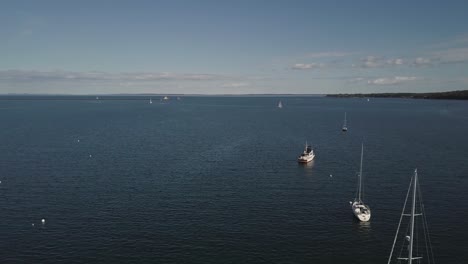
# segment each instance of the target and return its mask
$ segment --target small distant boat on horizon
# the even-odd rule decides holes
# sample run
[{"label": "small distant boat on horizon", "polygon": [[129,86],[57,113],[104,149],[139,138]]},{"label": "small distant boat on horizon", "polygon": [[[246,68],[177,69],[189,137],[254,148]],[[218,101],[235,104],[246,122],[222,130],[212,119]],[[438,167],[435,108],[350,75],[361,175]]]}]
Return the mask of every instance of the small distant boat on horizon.
[{"label": "small distant boat on horizon", "polygon": [[279,109],[283,108],[282,102],[281,99],[278,103],[278,108],[281,108]]},{"label": "small distant boat on horizon", "polygon": [[344,121],[342,129],[343,132],[347,132],[348,128],[347,127],[347,114],[345,111]]},{"label": "small distant boat on horizon", "polygon": [[365,204],[362,200],[362,192],[361,188],[362,184],[362,175],[363,153],[363,145],[362,143],[361,153],[360,170],[358,175],[359,179],[358,184],[358,192],[357,196],[354,200],[349,202],[351,206],[353,214],[354,214],[356,218],[363,222],[365,222],[369,221],[371,216],[371,212],[369,206]]},{"label": "small distant boat on horizon", "polygon": [[150,98],[149,104],[152,104],[152,99]]},{"label": "small distant boat on horizon", "polygon": [[307,163],[313,160],[315,156],[312,147],[309,145],[308,144],[306,140],[305,148],[303,152],[298,158],[298,162],[301,163]]},{"label": "small distant boat on horizon", "polygon": [[169,100],[169,97],[165,96],[164,96],[163,100]]},{"label": "small distant boat on horizon", "polygon": [[100,97],[96,96],[96,100],[99,100],[99,98]]}]

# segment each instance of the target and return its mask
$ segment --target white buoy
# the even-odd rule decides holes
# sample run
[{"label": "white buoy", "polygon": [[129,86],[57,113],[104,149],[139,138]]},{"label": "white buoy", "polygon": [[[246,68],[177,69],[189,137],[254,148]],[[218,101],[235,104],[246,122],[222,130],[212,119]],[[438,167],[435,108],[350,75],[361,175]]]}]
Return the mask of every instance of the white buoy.
[{"label": "white buoy", "polygon": [[41,220],[42,224],[45,224],[45,219],[43,219]]},{"label": "white buoy", "polygon": [[78,142],[80,142],[79,138],[77,141]]},{"label": "white buoy", "polygon": [[90,159],[92,156],[93,155],[89,155]]},{"label": "white buoy", "polygon": [[32,223],[32,227],[36,226],[34,225],[36,224]]},{"label": "white buoy", "polygon": [[332,173],[331,175],[330,173],[330,177],[333,177]]}]

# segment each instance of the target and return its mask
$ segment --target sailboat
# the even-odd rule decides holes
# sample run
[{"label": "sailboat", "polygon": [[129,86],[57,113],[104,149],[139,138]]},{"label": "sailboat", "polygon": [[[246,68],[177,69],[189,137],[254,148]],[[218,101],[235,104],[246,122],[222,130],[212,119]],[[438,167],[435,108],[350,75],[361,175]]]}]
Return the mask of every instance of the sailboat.
[{"label": "sailboat", "polygon": [[358,192],[357,196],[354,200],[349,202],[351,206],[353,214],[354,214],[356,218],[363,222],[365,222],[369,221],[371,216],[371,212],[369,206],[364,204],[364,203],[361,198],[362,198],[362,187],[361,189],[362,181],[362,175],[363,153],[363,143],[362,145],[361,152],[360,171],[358,175],[359,179],[358,184]]},{"label": "sailboat", "polygon": [[304,151],[303,152],[298,158],[298,162],[301,163],[307,163],[313,160],[315,156],[314,152],[311,146],[306,142]]},{"label": "sailboat", "polygon": [[[387,264],[391,263],[396,243],[398,239],[403,216],[410,216],[409,229],[406,229],[407,235],[403,238],[403,243],[399,257],[395,258],[397,262],[405,261],[409,264],[412,264],[414,259],[418,263],[423,263],[420,261],[424,258],[427,259],[425,263],[435,263],[429,235],[427,222],[425,216],[425,210],[421,198],[421,194],[418,183],[418,178],[417,169],[415,169],[414,174],[411,180],[406,197],[402,212],[393,244]],[[423,235],[421,240],[417,234],[422,233],[415,228],[416,222],[416,217],[421,219],[422,227]],[[408,199],[411,190],[412,188],[412,196],[411,211],[408,215],[405,211]],[[405,243],[408,243],[407,252],[403,251]],[[424,247],[421,245],[425,245],[425,252],[419,249]],[[418,207],[417,200],[419,196],[419,205]],[[419,213],[415,212],[419,209]]]},{"label": "sailboat", "polygon": [[345,132],[348,130],[347,127],[346,113],[345,111],[344,123],[343,124],[342,131]]},{"label": "sailboat", "polygon": [[152,99],[150,98],[149,104],[152,104]]},{"label": "sailboat", "polygon": [[279,109],[283,108],[283,106],[281,100],[278,102],[278,108],[281,108]]}]

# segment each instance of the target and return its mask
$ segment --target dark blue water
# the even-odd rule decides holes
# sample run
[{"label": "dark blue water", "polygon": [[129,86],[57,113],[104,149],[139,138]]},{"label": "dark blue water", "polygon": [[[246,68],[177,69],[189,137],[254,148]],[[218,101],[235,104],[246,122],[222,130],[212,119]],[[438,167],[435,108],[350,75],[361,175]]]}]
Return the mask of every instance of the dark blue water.
[{"label": "dark blue water", "polygon": [[[435,256],[439,263],[461,263],[468,259],[468,191],[468,103],[460,101],[405,100],[395,99],[338,99],[315,97],[282,98],[284,109],[276,108],[278,98],[183,97],[180,101],[149,104],[147,100],[0,100],[0,107],[0,263],[315,263],[386,263],[391,247],[413,168],[418,168]],[[353,219],[348,203],[355,195],[361,142],[365,143],[364,164],[364,199],[371,207],[373,216],[369,224],[361,224]],[[301,166],[295,161],[306,140],[314,146],[316,158],[312,164]],[[348,133],[342,134],[341,127],[345,110],[348,117]]]}]

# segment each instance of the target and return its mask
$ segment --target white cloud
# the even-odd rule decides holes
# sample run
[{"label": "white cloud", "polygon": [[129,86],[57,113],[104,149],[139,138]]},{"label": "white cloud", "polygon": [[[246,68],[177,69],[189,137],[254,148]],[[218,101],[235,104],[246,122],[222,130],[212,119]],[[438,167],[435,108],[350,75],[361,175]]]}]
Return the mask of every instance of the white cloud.
[{"label": "white cloud", "polygon": [[361,59],[361,63],[359,66],[362,68],[377,68],[389,66],[399,66],[407,64],[407,63],[406,59],[400,58],[393,58],[385,59],[385,57],[377,56],[368,56],[366,57]]},{"label": "white cloud", "polygon": [[27,81],[60,81],[64,80],[71,81],[71,80],[78,81],[118,81],[122,82],[129,81],[139,82],[148,81],[206,81],[215,80],[228,79],[230,77],[213,74],[182,74],[163,72],[159,73],[143,72],[126,72],[120,73],[94,72],[80,72],[58,71],[34,71],[12,70],[0,71],[0,80]]},{"label": "white cloud", "polygon": [[251,84],[244,82],[239,82],[235,83],[226,83],[221,86],[224,88],[236,88],[249,86]]},{"label": "white cloud", "polygon": [[380,78],[372,79],[367,80],[367,84],[372,85],[394,85],[406,82],[418,80],[420,78],[414,77],[400,76],[396,76],[394,77],[384,77]]},{"label": "white cloud", "polygon": [[316,69],[324,67],[324,64],[320,63],[312,63],[308,64],[296,63],[298,64],[294,64],[291,68],[295,70],[305,70]]},{"label": "white cloud", "polygon": [[384,62],[383,58],[382,57],[372,56],[368,56],[360,60],[362,61],[361,67],[366,68],[375,68],[383,66]]},{"label": "white cloud", "polygon": [[417,66],[428,66],[433,64],[432,60],[428,58],[420,57],[419,57],[415,59],[414,60],[412,64],[412,65]]},{"label": "white cloud", "polygon": [[366,79],[362,77],[355,77],[357,78],[352,78],[347,81],[350,83],[360,83],[364,81],[366,81]]},{"label": "white cloud", "polygon": [[452,48],[444,50],[433,52],[432,55],[439,60],[440,60],[440,63],[457,63],[468,62],[468,47],[464,47],[462,48]]},{"label": "white cloud", "polygon": [[348,56],[353,54],[355,53],[345,52],[332,51],[330,52],[322,52],[308,53],[306,56],[306,57],[311,58],[319,58],[336,57],[341,57]]},{"label": "white cloud", "polygon": [[397,59],[388,59],[386,62],[386,64],[391,65],[401,65],[405,64],[405,61],[404,60],[400,58],[395,58]]}]

